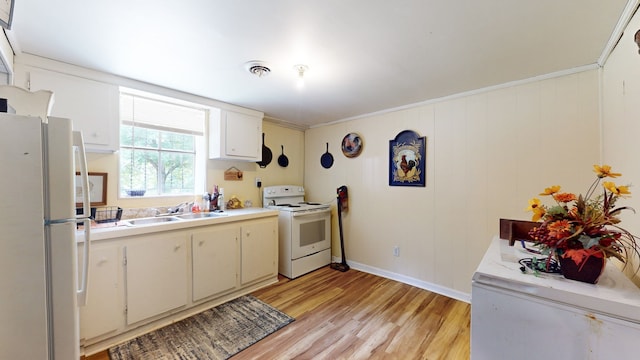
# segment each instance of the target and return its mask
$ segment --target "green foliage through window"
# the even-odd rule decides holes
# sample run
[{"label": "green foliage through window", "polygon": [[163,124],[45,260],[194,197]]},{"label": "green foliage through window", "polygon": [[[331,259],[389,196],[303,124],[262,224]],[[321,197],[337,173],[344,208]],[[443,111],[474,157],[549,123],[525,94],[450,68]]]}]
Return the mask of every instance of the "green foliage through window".
[{"label": "green foliage through window", "polygon": [[159,129],[146,123],[136,123],[134,117],[133,121],[123,121],[120,128],[120,191],[122,197],[127,197],[127,190],[145,190],[145,196],[192,194],[196,193],[197,181],[197,153],[202,142],[202,135],[196,135],[176,129],[172,131],[163,127]]}]

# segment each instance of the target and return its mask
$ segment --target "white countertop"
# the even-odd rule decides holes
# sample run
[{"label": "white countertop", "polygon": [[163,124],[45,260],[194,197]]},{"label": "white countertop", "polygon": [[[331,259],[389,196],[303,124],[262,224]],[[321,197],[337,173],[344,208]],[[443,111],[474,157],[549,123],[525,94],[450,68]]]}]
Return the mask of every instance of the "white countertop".
[{"label": "white countertop", "polygon": [[510,291],[514,291],[545,299],[578,307],[634,322],[640,323],[640,289],[627,278],[612,262],[608,261],[604,271],[597,284],[590,284],[567,279],[560,274],[543,274],[535,275],[530,268],[524,274],[520,269],[519,259],[533,257],[517,243],[512,247],[508,246],[509,241],[494,237],[477,270],[473,277],[475,283],[501,288]]},{"label": "white countertop", "polygon": [[[167,231],[185,229],[195,227],[234,222],[274,216],[278,216],[279,212],[275,210],[253,207],[240,209],[226,210],[223,216],[218,216],[209,218],[189,219],[183,219],[176,221],[132,226],[128,225],[126,220],[119,221],[118,223],[103,224],[100,227],[92,228],[90,234],[92,242],[95,241],[126,237],[145,234],[162,231]],[[77,242],[84,242],[84,231],[79,229],[76,233]]]}]

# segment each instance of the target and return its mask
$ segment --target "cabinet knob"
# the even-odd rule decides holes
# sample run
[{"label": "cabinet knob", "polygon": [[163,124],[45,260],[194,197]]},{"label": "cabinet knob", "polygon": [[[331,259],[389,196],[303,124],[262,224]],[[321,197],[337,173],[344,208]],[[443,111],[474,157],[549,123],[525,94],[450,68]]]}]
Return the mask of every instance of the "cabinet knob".
[{"label": "cabinet knob", "polygon": [[248,230],[246,233],[246,236],[250,236],[251,234],[250,230],[249,232]]},{"label": "cabinet knob", "polygon": [[176,251],[180,249],[181,247],[181,245],[180,244],[176,244],[174,247],[174,251]]},{"label": "cabinet knob", "polygon": [[202,240],[199,241],[199,246],[202,246],[204,243],[204,241]]}]

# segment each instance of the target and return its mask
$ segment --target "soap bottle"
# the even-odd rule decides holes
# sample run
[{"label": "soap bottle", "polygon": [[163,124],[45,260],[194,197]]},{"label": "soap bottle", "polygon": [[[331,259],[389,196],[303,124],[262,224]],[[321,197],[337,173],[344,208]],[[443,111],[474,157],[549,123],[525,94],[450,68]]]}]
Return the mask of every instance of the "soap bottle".
[{"label": "soap bottle", "polygon": [[191,205],[191,207],[190,211],[194,213],[198,213],[201,211],[200,202],[201,201],[198,201],[197,197],[196,197]]},{"label": "soap bottle", "polygon": [[219,189],[218,202],[218,210],[223,211],[224,211],[226,207],[225,206],[224,193],[224,189],[222,188]]}]

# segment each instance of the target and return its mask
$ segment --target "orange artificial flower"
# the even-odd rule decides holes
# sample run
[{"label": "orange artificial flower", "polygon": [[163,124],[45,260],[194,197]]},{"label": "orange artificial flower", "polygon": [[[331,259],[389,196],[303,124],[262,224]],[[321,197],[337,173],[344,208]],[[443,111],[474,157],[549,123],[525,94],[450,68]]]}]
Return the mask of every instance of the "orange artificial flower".
[{"label": "orange artificial flower", "polygon": [[567,220],[560,220],[551,223],[548,225],[549,235],[558,239],[564,238],[572,234],[571,229],[571,223]]},{"label": "orange artificial flower", "polygon": [[554,199],[559,202],[566,203],[576,200],[577,200],[577,196],[576,198],[575,194],[569,193],[557,193],[553,195],[553,197]]}]

